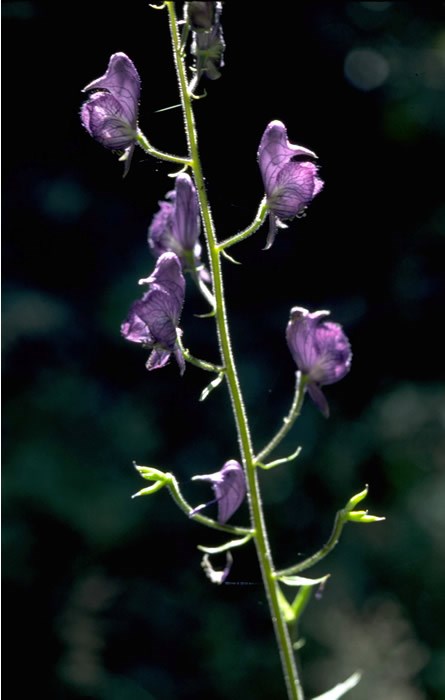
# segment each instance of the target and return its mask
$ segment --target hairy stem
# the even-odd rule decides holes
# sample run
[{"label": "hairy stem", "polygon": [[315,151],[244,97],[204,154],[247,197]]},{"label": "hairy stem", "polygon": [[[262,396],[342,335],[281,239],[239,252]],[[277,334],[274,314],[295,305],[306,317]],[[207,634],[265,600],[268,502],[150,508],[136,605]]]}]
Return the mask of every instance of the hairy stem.
[{"label": "hairy stem", "polygon": [[276,573],[277,576],[290,575],[296,574],[313,566],[319,562],[331,552],[337,544],[344,526],[348,520],[346,510],[339,510],[336,515],[332,532],[327,542],[320,550],[310,557],[299,563],[286,569],[281,570]]},{"label": "hairy stem", "polygon": [[224,250],[231,246],[244,240],[257,231],[264,221],[268,212],[268,207],[266,197],[264,197],[260,204],[258,211],[254,220],[250,226],[232,237],[221,242],[216,248],[220,251]]},{"label": "hairy stem", "polygon": [[172,155],[158,150],[153,147],[139,128],[137,132],[136,140],[140,147],[147,153],[159,159],[184,165],[191,165],[190,159]]},{"label": "hairy stem", "polygon": [[221,251],[218,246],[200,162],[191,95],[188,87],[185,67],[182,54],[174,2],[167,2],[174,57],[182,103],[191,165],[198,195],[210,261],[216,307],[215,316],[220,349],[233,409],[241,455],[246,475],[251,520],[258,557],[280,654],[289,700],[303,700],[303,695],[286,622],[279,603],[278,583],[275,578],[273,563],[263,513],[258,480],[248,422],[231,346],[225,301],[221,263]]},{"label": "hairy stem", "polygon": [[290,430],[298,417],[300,413],[303,402],[305,391],[306,377],[301,375],[299,371],[296,372],[296,386],[293,401],[289,413],[283,420],[283,424],[281,428],[274,437],[256,457],[256,462],[262,462],[279,444],[284,438]]}]

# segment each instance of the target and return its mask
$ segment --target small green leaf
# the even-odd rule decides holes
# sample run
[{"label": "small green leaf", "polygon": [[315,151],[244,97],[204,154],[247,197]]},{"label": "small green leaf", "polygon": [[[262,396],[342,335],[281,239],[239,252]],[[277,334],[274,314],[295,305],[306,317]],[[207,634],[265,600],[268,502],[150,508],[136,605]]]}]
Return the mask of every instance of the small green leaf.
[{"label": "small green leaf", "polygon": [[199,401],[204,401],[214,389],[218,387],[222,382],[224,378],[224,373],[221,372],[217,377],[208,384],[202,392],[199,398]]},{"label": "small green leaf", "polygon": [[291,586],[312,586],[320,584],[324,584],[330,576],[330,574],[324,576],[317,579],[312,579],[299,576],[289,576],[283,575],[277,579],[286,585]]},{"label": "small green leaf", "polygon": [[235,259],[230,255],[223,249],[221,252],[222,256],[234,264],[239,265],[241,265],[241,263]]},{"label": "small green leaf", "polygon": [[295,621],[295,615],[294,611],[292,607],[287,600],[283,593],[279,587],[277,587],[278,599],[280,608],[283,614],[286,623],[290,624]]},{"label": "small green leaf", "polygon": [[352,511],[355,506],[360,502],[365,499],[368,493],[368,485],[366,485],[364,490],[353,496],[348,502],[345,507],[345,510],[350,511]]},{"label": "small green leaf", "polygon": [[215,554],[230,550],[235,547],[240,547],[249,542],[253,535],[253,533],[249,533],[249,534],[242,538],[236,540],[232,540],[224,544],[217,547],[209,547],[198,545],[199,550],[208,554]]},{"label": "small green leaf", "polygon": [[355,672],[346,680],[325,693],[314,698],[311,700],[337,700],[342,697],[350,690],[354,688],[359,682],[361,678],[361,672]]},{"label": "small green leaf", "polygon": [[136,493],[132,495],[132,499],[140,496],[150,495],[154,493],[162,488],[166,485],[164,481],[157,481],[151,486],[143,489]]},{"label": "small green leaf", "polygon": [[367,523],[371,523],[385,520],[387,518],[377,516],[369,515],[367,511],[353,511],[348,513],[347,520],[352,522]]},{"label": "small green leaf", "polygon": [[164,482],[168,480],[168,475],[160,470],[153,467],[140,466],[133,462],[135,468],[144,479],[151,481],[159,481]]}]

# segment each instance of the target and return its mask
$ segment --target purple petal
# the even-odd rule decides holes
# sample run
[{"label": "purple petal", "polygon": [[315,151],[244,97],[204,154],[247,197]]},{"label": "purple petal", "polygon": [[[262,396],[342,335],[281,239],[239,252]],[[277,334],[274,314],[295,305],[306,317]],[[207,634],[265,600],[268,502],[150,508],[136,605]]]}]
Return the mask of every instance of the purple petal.
[{"label": "purple petal", "polygon": [[164,349],[173,350],[175,346],[177,337],[176,333],[176,329],[179,318],[180,308],[179,311],[175,298],[164,289],[156,288],[152,288],[145,296],[139,312],[140,317],[145,323],[153,339],[152,343],[159,346]]},{"label": "purple petal", "polygon": [[172,352],[156,348],[155,348],[150,355],[146,363],[146,368],[150,371],[154,369],[158,369],[164,367],[168,362]]},{"label": "purple petal", "polygon": [[273,194],[279,174],[283,167],[295,156],[306,156],[309,158],[316,158],[315,153],[301,146],[290,144],[287,138],[287,133],[286,128],[282,122],[275,120],[270,123],[266,128],[261,140],[258,152],[258,160],[264,183],[266,193],[268,197]]},{"label": "purple petal", "polygon": [[[173,226],[174,204],[170,201],[159,201],[159,210],[154,216],[150,225],[148,233],[148,238],[149,246],[153,254],[158,257],[165,252],[172,251],[180,255],[180,251],[176,245],[173,233]],[[166,194],[167,200],[174,200],[176,192],[172,191]]]},{"label": "purple petal", "polygon": [[313,198],[315,193],[316,183],[319,191],[323,185],[322,181],[317,177],[317,166],[310,162],[295,162],[291,161],[280,170],[277,175],[275,187],[273,192],[268,199],[269,206],[273,213],[281,219],[293,218],[303,211]]},{"label": "purple petal", "polygon": [[149,283],[153,289],[160,289],[166,292],[169,297],[169,301],[171,312],[171,317],[177,326],[179,320],[184,300],[185,292],[185,280],[181,270],[181,264],[176,254],[172,252],[166,252],[158,258],[155,269],[151,276],[143,283]]},{"label": "purple petal", "polygon": [[91,96],[83,105],[81,111],[81,119],[84,126],[93,138],[100,142],[104,147],[116,150],[126,149],[134,143],[134,131],[129,125],[121,105],[111,94],[104,92],[98,92]]},{"label": "purple petal", "polygon": [[175,203],[174,226],[175,236],[184,251],[193,251],[200,233],[199,209],[196,190],[190,176],[186,174],[180,174],[176,179],[175,189],[176,193]]},{"label": "purple petal", "polygon": [[185,368],[185,362],[177,343],[178,325],[185,294],[185,282],[179,260],[174,253],[165,253],[159,257],[155,270],[151,276],[141,282],[149,284],[149,290],[143,295],[142,299],[133,303],[126,319],[121,326],[121,333],[125,339],[153,348],[147,363],[147,368],[151,370],[164,366],[173,352],[177,360],[182,374]]},{"label": "purple petal", "polygon": [[312,369],[311,373],[315,381],[318,381],[324,385],[328,385],[336,382],[343,378],[349,371],[352,356],[349,342],[344,333],[340,325],[332,322],[324,322],[317,325],[315,332],[315,341],[316,345],[319,350],[319,356],[315,368]]},{"label": "purple petal", "polygon": [[286,334],[288,345],[294,360],[303,374],[310,374],[312,368],[319,358],[319,350],[315,342],[315,331],[320,319],[322,319],[329,315],[330,311],[319,311],[311,314],[307,309],[300,307],[294,307],[291,311],[290,320],[287,327]]},{"label": "purple petal", "polygon": [[101,77],[93,81],[86,86],[82,91],[87,91],[97,89],[107,90],[116,100],[121,106],[123,114],[128,123],[135,129],[137,121],[138,105],[140,94],[140,77],[133,63],[125,53],[116,53],[111,56],[106,73]]},{"label": "purple petal", "polygon": [[137,300],[131,307],[127,319],[121,324],[121,333],[124,338],[129,341],[149,345],[155,343],[154,338],[149,329],[145,321],[142,317],[145,308],[143,300]]},{"label": "purple petal", "polygon": [[307,390],[312,399],[325,416],[329,416],[329,407],[320,386],[332,384],[343,378],[350,370],[352,353],[349,342],[340,325],[326,320],[329,311],[318,311],[311,314],[307,309],[296,307],[291,310],[291,316],[286,331],[286,336],[289,348],[295,362],[300,370],[307,378]]},{"label": "purple petal", "polygon": [[330,413],[329,406],[325,396],[321,388],[316,384],[310,381],[307,386],[307,391],[313,401],[324,417],[328,418]]},{"label": "purple petal", "polygon": [[[235,460],[229,460],[224,465],[220,471],[209,475],[201,475],[193,477],[194,480],[202,480],[210,482],[215,494],[216,500],[218,503],[218,522],[222,524],[226,523],[233,514],[240,506],[246,495],[246,485],[244,472],[240,464]],[[200,509],[205,506],[199,506]]]},{"label": "purple petal", "polygon": [[170,201],[159,201],[159,211],[155,214],[149,227],[148,238],[149,246],[153,254],[157,256],[167,251],[174,252],[180,258],[183,269],[187,271],[194,267],[196,272],[203,281],[210,282],[210,275],[201,264],[201,247],[198,241],[200,233],[200,226],[199,205],[195,187],[189,175],[180,173],[176,179],[175,190],[166,194],[166,198]]}]

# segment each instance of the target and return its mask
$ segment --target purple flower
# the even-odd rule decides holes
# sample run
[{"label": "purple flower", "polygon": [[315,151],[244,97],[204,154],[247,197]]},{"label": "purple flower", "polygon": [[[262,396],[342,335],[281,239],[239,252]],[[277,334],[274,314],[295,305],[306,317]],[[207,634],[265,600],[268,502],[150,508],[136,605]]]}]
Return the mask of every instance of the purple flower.
[{"label": "purple flower", "polygon": [[158,260],[153,274],[146,279],[140,280],[140,284],[149,284],[149,290],[143,295],[142,299],[133,303],[126,320],[121,324],[121,334],[125,339],[153,349],[146,364],[148,370],[164,367],[173,352],[179,366],[182,375],[185,369],[185,362],[177,341],[178,326],[185,295],[185,282],[181,269],[180,261],[174,253],[169,252],[161,255]]},{"label": "purple flower", "polygon": [[167,251],[173,251],[180,259],[184,270],[201,268],[200,273],[204,280],[208,280],[208,273],[205,273],[200,261],[201,247],[198,241],[200,230],[199,206],[195,187],[189,175],[181,173],[176,179],[175,190],[166,194],[167,201],[159,202],[160,209],[154,216],[150,226],[148,238],[149,246],[156,257]]},{"label": "purple flower", "polygon": [[192,480],[201,480],[210,482],[215,494],[215,500],[199,506],[192,511],[191,515],[195,514],[212,503],[218,502],[218,523],[225,524],[241,504],[245,497],[246,493],[246,485],[244,472],[240,464],[234,460],[230,460],[225,463],[220,471],[212,474],[194,476]]},{"label": "purple flower", "polygon": [[123,53],[116,53],[111,56],[106,73],[98,79],[91,82],[82,91],[96,90],[81,107],[81,121],[89,134],[107,148],[114,150],[124,150],[125,170],[125,175],[128,171],[135,144],[137,129],[138,106],[140,94],[140,77],[132,61]]},{"label": "purple flower", "polygon": [[302,214],[307,206],[323,186],[323,182],[317,175],[317,167],[311,160],[317,157],[313,152],[301,146],[290,144],[287,138],[286,128],[282,122],[275,120],[268,125],[261,140],[258,152],[258,159],[266,193],[268,206],[270,210],[270,228],[267,241],[266,248],[271,246],[275,237],[277,229],[283,219],[290,219]]},{"label": "purple flower", "polygon": [[324,416],[329,417],[329,407],[325,397],[320,387],[337,382],[347,374],[350,368],[352,354],[349,342],[340,325],[329,321],[324,321],[325,317],[329,315],[330,311],[319,311],[311,313],[306,309],[299,307],[294,307],[291,312],[286,334],[289,349],[299,369],[307,379],[307,391]]}]

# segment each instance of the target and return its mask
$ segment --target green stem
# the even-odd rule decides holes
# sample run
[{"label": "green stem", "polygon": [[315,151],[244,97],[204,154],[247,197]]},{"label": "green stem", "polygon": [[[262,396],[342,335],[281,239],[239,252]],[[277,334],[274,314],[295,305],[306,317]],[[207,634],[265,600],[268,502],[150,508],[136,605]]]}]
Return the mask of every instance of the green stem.
[{"label": "green stem", "polygon": [[261,462],[274,450],[287,434],[290,430],[298,417],[300,413],[304,398],[306,381],[306,377],[297,370],[296,377],[296,383],[294,397],[289,413],[283,420],[283,425],[274,437],[260,453],[256,456],[255,461],[257,462]]},{"label": "green stem", "polygon": [[347,513],[344,509],[337,512],[334,523],[333,529],[329,538],[325,545],[320,550],[310,557],[300,563],[285,569],[276,572],[277,577],[296,574],[313,566],[318,563],[330,553],[337,544],[341,535],[343,528],[347,521]]},{"label": "green stem", "polygon": [[185,348],[182,342],[179,332],[177,335],[177,341],[185,360],[191,364],[197,367],[206,371],[213,372],[217,374],[224,372],[224,367],[216,365],[206,361],[198,359],[191,354],[188,349]]},{"label": "green stem", "polygon": [[199,513],[193,514],[193,507],[185,500],[180,491],[178,483],[174,476],[171,474],[166,474],[167,479],[163,482],[168,489],[171,496],[180,509],[194,521],[195,521],[212,528],[226,533],[238,535],[247,535],[252,534],[252,530],[247,528],[221,524],[208,517],[200,515]]},{"label": "green stem", "polygon": [[231,399],[242,459],[246,474],[251,520],[258,557],[280,654],[289,700],[303,700],[304,696],[300,683],[291,642],[285,619],[279,604],[278,583],[275,578],[273,565],[262,508],[257,474],[247,418],[232,351],[226,312],[220,254],[217,245],[217,241],[200,162],[195,124],[191,98],[187,83],[185,67],[182,55],[174,2],[167,2],[174,58],[183,108],[189,152],[192,162],[192,168],[199,200],[210,260],[214,294],[216,303],[215,315],[220,349]]},{"label": "green stem", "polygon": [[146,153],[155,157],[159,159],[183,165],[191,166],[191,160],[187,158],[184,158],[163,152],[156,149],[150,144],[148,140],[139,128],[137,132],[136,140],[139,145]]},{"label": "green stem", "polygon": [[222,251],[239,242],[244,240],[257,231],[260,226],[262,225],[267,215],[268,211],[267,199],[264,197],[260,204],[258,211],[254,220],[250,226],[237,234],[221,242],[217,247],[217,251]]}]

